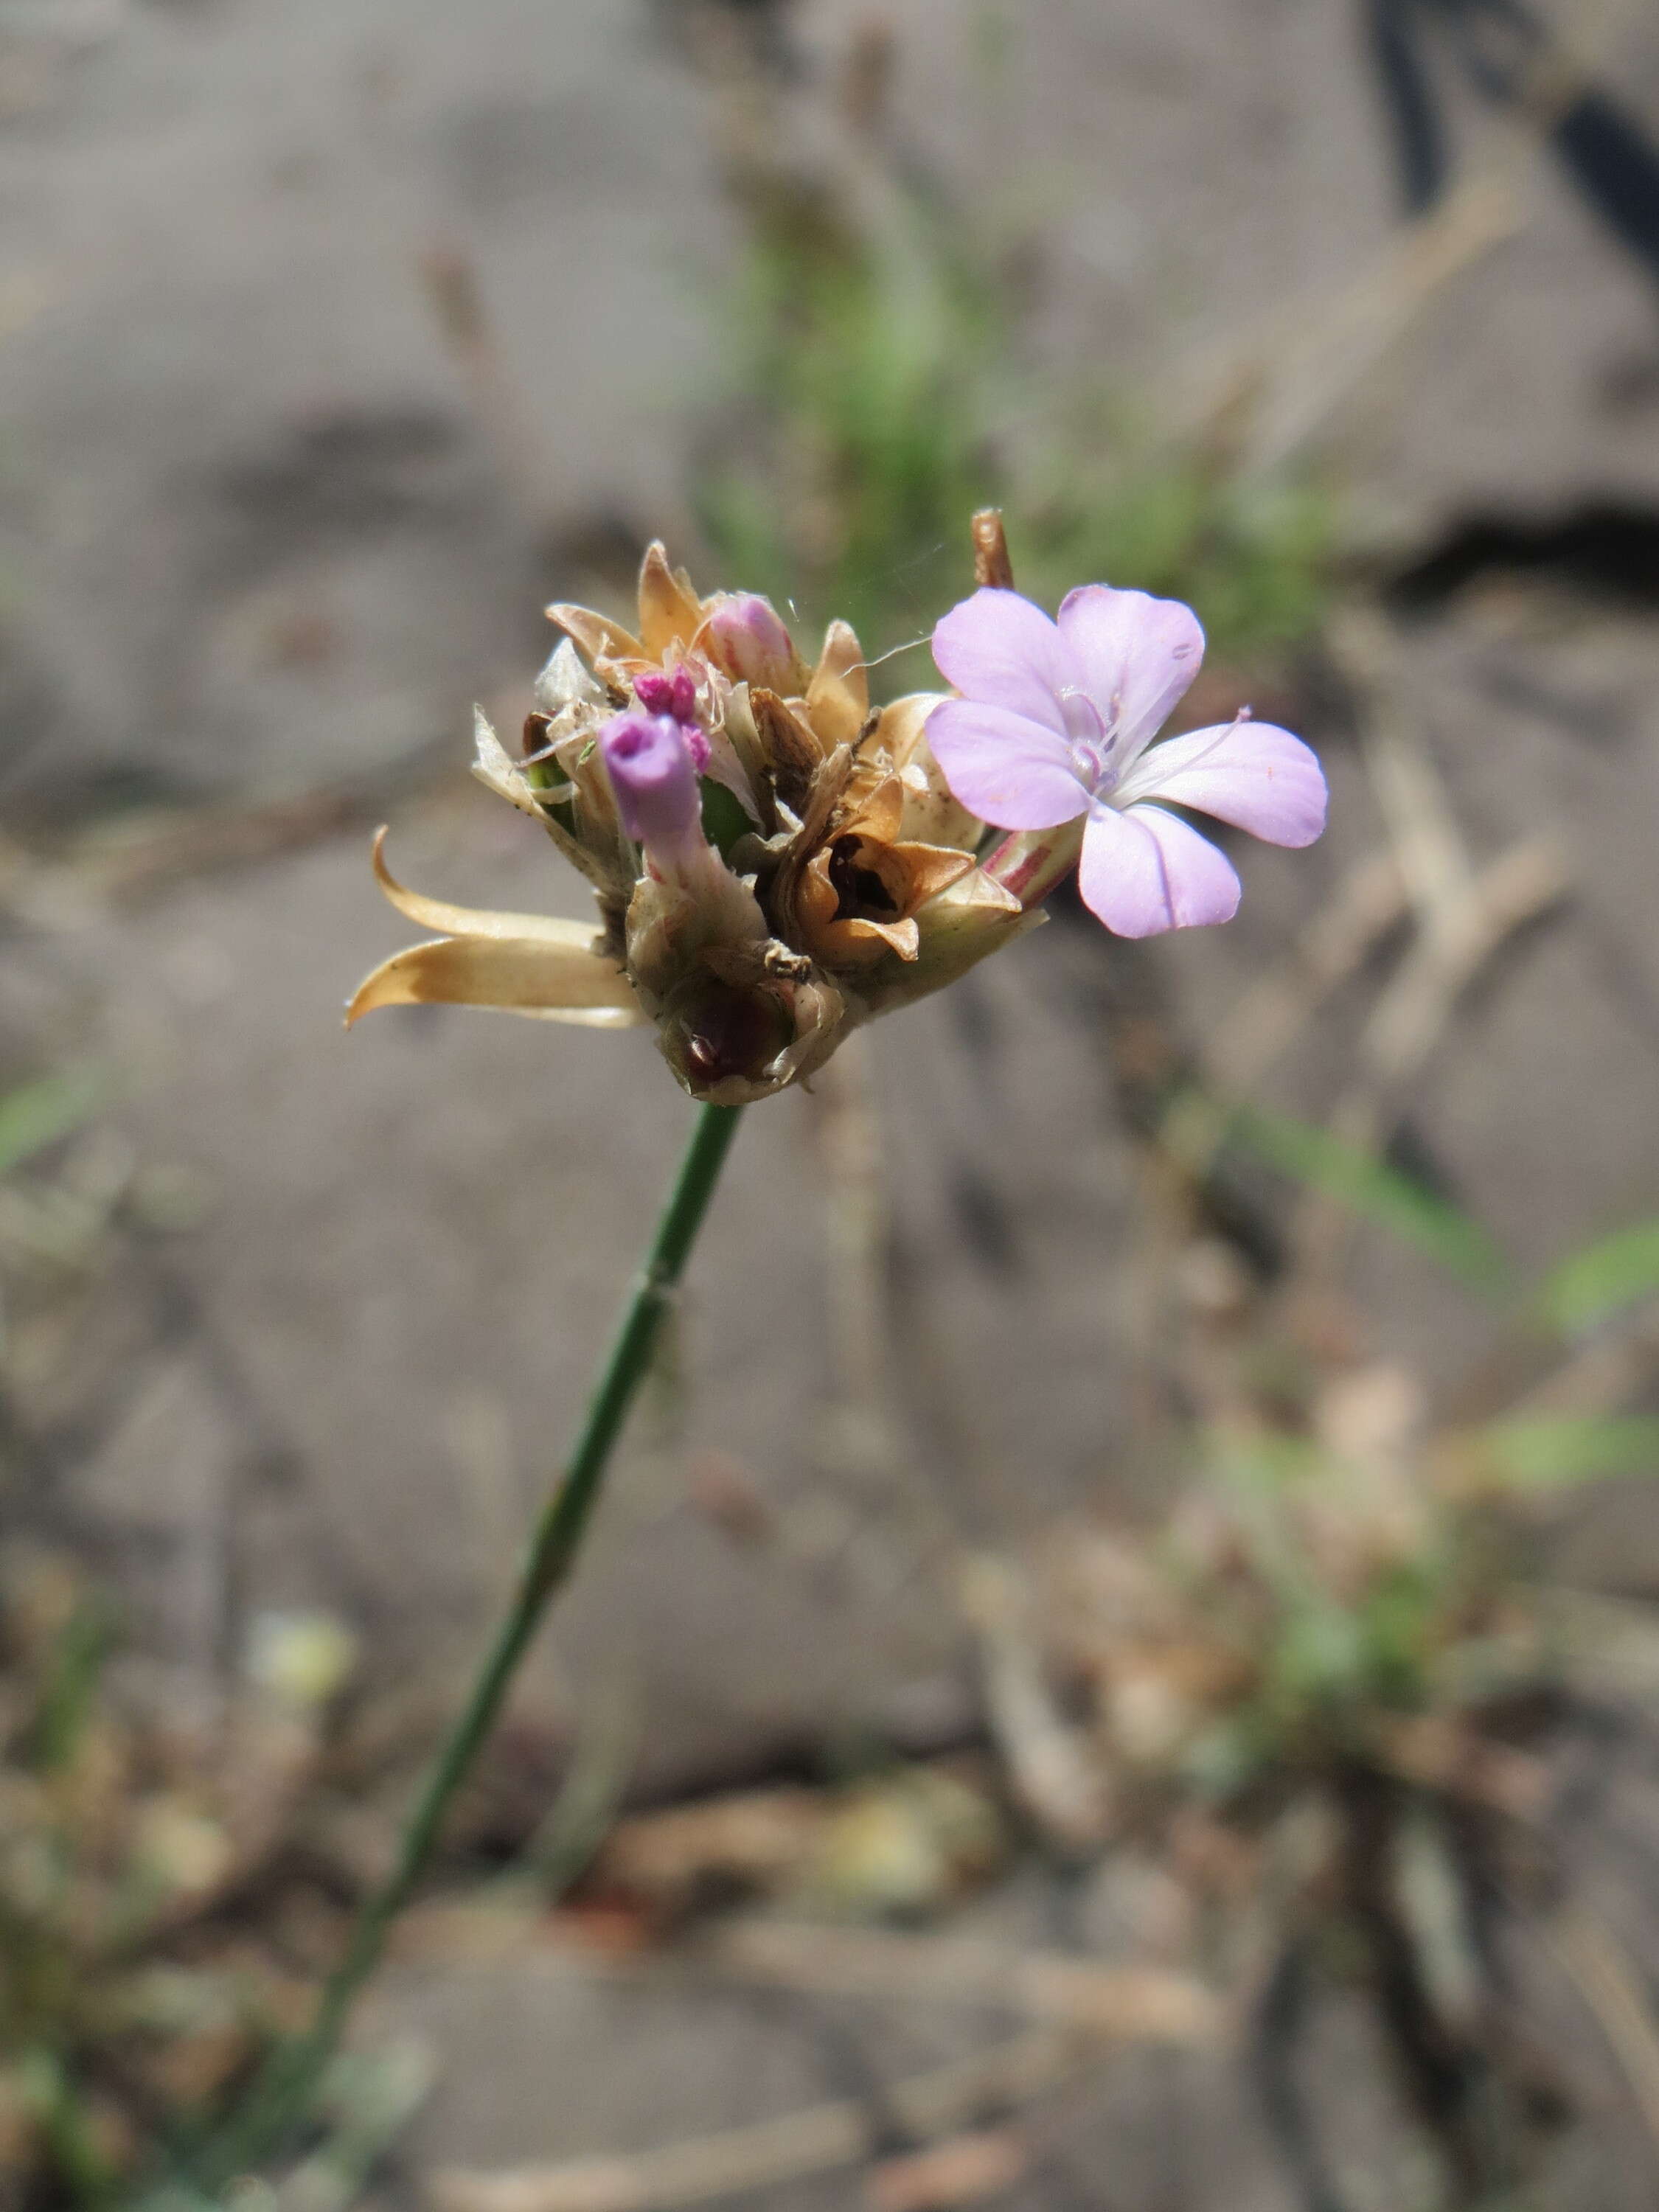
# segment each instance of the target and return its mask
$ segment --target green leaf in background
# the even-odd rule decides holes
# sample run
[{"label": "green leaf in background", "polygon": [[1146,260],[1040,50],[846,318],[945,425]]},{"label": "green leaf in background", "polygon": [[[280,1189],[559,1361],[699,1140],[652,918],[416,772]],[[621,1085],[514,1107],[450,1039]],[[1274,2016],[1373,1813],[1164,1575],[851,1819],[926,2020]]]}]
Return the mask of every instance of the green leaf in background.
[{"label": "green leaf in background", "polygon": [[73,1762],[94,1713],[99,1686],[112,1645],[111,1622],[105,1604],[94,1599],[77,1605],[55,1640],[32,1730],[33,1762],[44,1772],[62,1771]]},{"label": "green leaf in background", "polygon": [[44,2131],[58,2173],[69,2186],[71,2202],[82,2206],[103,2204],[112,2197],[117,2179],[98,2141],[92,2111],[72,2073],[58,2054],[39,2045],[23,2052],[15,2071],[24,2105]]},{"label": "green leaf in background", "polygon": [[1546,1319],[1566,1334],[1583,1331],[1626,1307],[1659,1294],[1659,1219],[1651,1219],[1617,1231],[1575,1253],[1550,1273],[1539,1291],[1539,1302]]},{"label": "green leaf in background", "polygon": [[1407,1242],[1475,1288],[1488,1293],[1501,1293],[1510,1282],[1510,1265],[1493,1239],[1478,1222],[1379,1157],[1297,1118],[1253,1105],[1234,1108],[1225,1124],[1226,1141],[1248,1150],[1282,1174],[1334,1200]]},{"label": "green leaf in background", "polygon": [[1494,1424],[1481,1431],[1481,1440],[1499,1469],[1509,1480],[1526,1486],[1551,1487],[1623,1474],[1659,1472],[1659,1416],[1581,1417],[1520,1418]]},{"label": "green leaf in background", "polygon": [[92,1072],[82,1070],[47,1076],[18,1086],[0,1097],[0,1176],[11,1173],[37,1152],[87,1122],[103,1101],[106,1085]]}]

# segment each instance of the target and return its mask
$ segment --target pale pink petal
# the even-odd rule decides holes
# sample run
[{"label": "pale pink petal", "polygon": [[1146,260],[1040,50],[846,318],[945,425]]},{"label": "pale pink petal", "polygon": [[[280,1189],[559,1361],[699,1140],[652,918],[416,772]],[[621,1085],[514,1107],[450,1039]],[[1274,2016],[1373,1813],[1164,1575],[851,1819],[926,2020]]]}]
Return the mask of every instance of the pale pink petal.
[{"label": "pale pink petal", "polygon": [[981,820],[1007,830],[1042,830],[1077,817],[1090,805],[1089,793],[1078,776],[1068,743],[1054,732],[1006,708],[969,699],[943,701],[927,719],[926,738],[955,798]]},{"label": "pale pink petal", "polygon": [[1181,602],[1093,583],[1069,592],[1059,610],[1058,629],[1081,668],[1085,686],[1117,741],[1116,759],[1120,769],[1130,762],[1158,730],[1200,670],[1204,649],[1204,634],[1191,610]]},{"label": "pale pink petal", "polygon": [[1061,691],[1081,684],[1083,678],[1054,621],[1034,603],[1011,590],[984,587],[951,610],[937,624],[932,639],[934,660],[943,676],[967,699],[1006,709],[1060,734],[1065,728],[1060,701]]},{"label": "pale pink petal", "polygon": [[1209,814],[1278,846],[1303,847],[1317,839],[1326,824],[1327,787],[1316,757],[1305,744],[1282,728],[1247,720],[1191,733],[1161,744],[1145,754],[1113,794],[1120,806],[1152,797]]},{"label": "pale pink petal", "polygon": [[1139,805],[1126,812],[1097,804],[1085,829],[1078,883],[1084,902],[1109,929],[1127,938],[1142,938],[1175,927],[1223,922],[1236,913],[1242,888],[1226,856],[1184,822],[1155,805]]}]

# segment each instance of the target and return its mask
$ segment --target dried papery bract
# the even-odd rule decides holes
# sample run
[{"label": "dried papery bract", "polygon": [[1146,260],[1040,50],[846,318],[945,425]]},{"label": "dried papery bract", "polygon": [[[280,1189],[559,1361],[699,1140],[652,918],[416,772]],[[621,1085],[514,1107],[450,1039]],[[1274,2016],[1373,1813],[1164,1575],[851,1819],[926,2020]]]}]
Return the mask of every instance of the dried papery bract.
[{"label": "dried papery bract", "polygon": [[977,511],[971,519],[970,532],[974,550],[975,584],[981,588],[1014,589],[1013,574],[1000,510],[989,508]]},{"label": "dried papery bract", "polygon": [[944,986],[1042,917],[980,866],[985,824],[949,792],[927,740],[927,720],[944,695],[918,693],[872,709],[864,652],[848,623],[831,622],[817,659],[808,660],[769,601],[742,591],[702,597],[654,544],[644,556],[633,629],[588,609],[558,604],[547,611],[566,635],[539,677],[517,759],[479,714],[476,771],[489,787],[538,822],[594,888],[598,927],[468,911],[402,890],[376,857],[382,887],[404,913],[445,933],[382,964],[358,991],[349,1018],[387,1004],[438,999],[605,1026],[650,1022],[675,1075],[695,1097],[728,1105],[764,1098],[811,1073],[863,1021]]}]

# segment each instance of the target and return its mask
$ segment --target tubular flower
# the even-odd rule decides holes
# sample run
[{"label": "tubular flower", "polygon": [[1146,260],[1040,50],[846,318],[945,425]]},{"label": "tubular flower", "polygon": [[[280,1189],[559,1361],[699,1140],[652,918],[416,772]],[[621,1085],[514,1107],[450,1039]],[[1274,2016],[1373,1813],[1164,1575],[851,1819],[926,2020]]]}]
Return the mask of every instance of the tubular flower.
[{"label": "tubular flower", "polygon": [[1294,735],[1240,714],[1231,723],[1150,744],[1199,671],[1205,641],[1195,617],[1181,603],[1093,583],[1069,592],[1055,620],[1011,588],[982,587],[942,618],[933,636],[935,663],[961,696],[935,707],[926,721],[926,738],[955,798],[986,822],[1020,834],[988,863],[990,874],[1030,902],[1042,896],[1075,858],[1082,899],[1111,931],[1132,938],[1231,919],[1240,902],[1240,881],[1227,858],[1169,806],[1193,808],[1280,846],[1304,847],[1321,835],[1326,818],[1326,784],[1314,753]]},{"label": "tubular flower", "polygon": [[674,1073],[695,1097],[731,1105],[763,1097],[812,1073],[858,1024],[942,987],[1044,917],[977,861],[985,823],[947,789],[925,732],[940,695],[920,693],[872,712],[861,647],[848,624],[834,622],[810,667],[770,603],[748,592],[701,598],[653,544],[641,569],[636,632],[586,609],[557,605],[547,611],[566,635],[537,680],[520,758],[511,757],[482,714],[476,714],[477,775],[541,827],[593,886],[599,915],[592,926],[528,915],[472,912],[407,891],[390,876],[377,838],[374,868],[386,895],[407,917],[442,933],[383,963],[358,989],[347,1020],[386,1005],[437,1000],[489,1006],[600,1027],[651,1023]]}]

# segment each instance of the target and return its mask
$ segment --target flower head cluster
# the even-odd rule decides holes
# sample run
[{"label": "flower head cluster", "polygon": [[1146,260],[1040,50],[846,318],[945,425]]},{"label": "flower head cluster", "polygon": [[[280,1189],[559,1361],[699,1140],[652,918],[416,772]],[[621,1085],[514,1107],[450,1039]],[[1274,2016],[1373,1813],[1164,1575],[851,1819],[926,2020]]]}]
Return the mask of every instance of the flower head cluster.
[{"label": "flower head cluster", "polygon": [[479,714],[477,773],[542,827],[594,886],[598,928],[545,917],[470,912],[410,893],[391,878],[377,843],[375,866],[386,893],[406,916],[444,933],[385,962],[358,990],[349,1019],[385,1005],[441,999],[605,1027],[650,1021],[674,1072],[694,1096],[732,1104],[767,1096],[812,1071],[862,1020],[937,989],[1042,917],[977,865],[983,824],[952,799],[925,743],[924,724],[942,695],[916,695],[872,711],[862,649],[846,623],[832,623],[816,662],[808,665],[770,603],[746,592],[702,599],[653,545],[641,568],[636,633],[580,606],[549,609],[566,635],[540,676],[517,760]]},{"label": "flower head cluster", "polygon": [[939,623],[934,657],[957,695],[915,694],[872,711],[862,650],[848,625],[834,622],[810,667],[770,603],[746,592],[701,598],[653,544],[641,568],[636,633],[580,606],[548,610],[566,635],[541,673],[516,760],[478,714],[477,774],[538,824],[593,886],[599,924],[464,909],[408,891],[389,875],[377,840],[374,865],[392,903],[440,936],[392,957],[361,986],[347,1018],[392,1004],[443,1000],[603,1027],[651,1022],[673,1071],[693,1096],[732,1105],[769,1095],[811,1073],[863,1020],[939,989],[1042,918],[1039,903],[1079,854],[1082,896],[1109,926],[1128,935],[1230,916],[1239,895],[1231,865],[1167,806],[1192,806],[1285,845],[1307,843],[1323,825],[1324,784],[1311,753],[1289,733],[1244,720],[1146,749],[1198,667],[1202,636],[1186,607],[1095,585],[1071,593],[1055,622],[1011,589],[996,517],[975,519],[981,587]]}]

